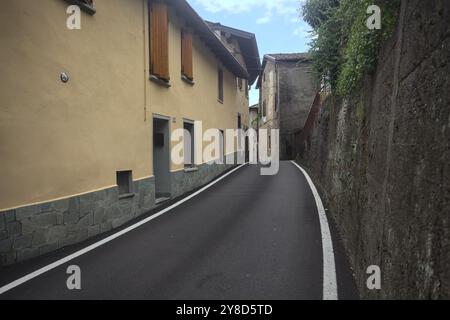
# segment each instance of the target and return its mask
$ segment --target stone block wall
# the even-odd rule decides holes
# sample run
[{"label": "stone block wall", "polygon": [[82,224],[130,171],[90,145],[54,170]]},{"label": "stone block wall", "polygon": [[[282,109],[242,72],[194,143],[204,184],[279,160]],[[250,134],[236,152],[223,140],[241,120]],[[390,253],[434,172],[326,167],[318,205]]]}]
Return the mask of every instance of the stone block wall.
[{"label": "stone block wall", "polygon": [[[404,1],[402,5],[397,31],[380,52],[377,71],[366,78],[361,90],[345,101],[330,96],[322,106],[311,140],[311,148],[299,159],[309,170],[339,228],[355,272],[358,287],[363,298],[450,299],[450,95],[448,89],[450,85],[450,8],[446,0],[421,1],[417,0]],[[367,277],[366,270],[371,265],[381,266],[382,290],[369,290],[366,285]]]},{"label": "stone block wall", "polygon": [[134,182],[134,196],[120,199],[117,187],[60,200],[15,209],[0,213],[0,265],[8,265],[30,259],[85,240],[118,227],[139,216],[150,211],[154,206],[154,178]]},{"label": "stone block wall", "polygon": [[[155,181],[154,177],[133,182],[133,195],[120,198],[117,187],[110,188],[70,198],[23,207],[7,211],[0,212],[0,266],[15,264],[86,240],[117,228],[136,218],[147,213],[156,208],[155,201]],[[172,173],[172,200],[208,183],[235,165],[212,165],[202,164],[197,170],[190,172],[180,171]]]}]

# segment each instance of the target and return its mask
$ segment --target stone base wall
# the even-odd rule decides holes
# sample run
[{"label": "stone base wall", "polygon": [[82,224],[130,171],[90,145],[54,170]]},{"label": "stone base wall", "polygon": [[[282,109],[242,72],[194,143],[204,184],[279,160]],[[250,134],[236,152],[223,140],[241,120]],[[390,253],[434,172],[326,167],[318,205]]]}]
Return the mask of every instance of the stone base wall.
[{"label": "stone base wall", "polygon": [[216,177],[223,173],[225,171],[235,166],[236,165],[212,165],[204,164],[199,166],[196,170],[190,172],[180,171],[172,173],[171,181],[172,187],[172,199],[180,196],[197,188],[206,184]]},{"label": "stone base wall", "polygon": [[153,177],[145,180],[135,181],[133,186],[134,196],[120,199],[117,187],[107,189],[65,199],[20,208],[0,213],[0,265],[9,265],[42,255],[61,248],[81,242],[99,234],[110,231],[151,210],[154,206],[155,200],[154,194],[155,186]]},{"label": "stone base wall", "polygon": [[[65,199],[38,204],[7,211],[0,212],[0,266],[15,264],[86,240],[119,227],[135,218],[147,213],[156,207],[155,202],[155,178],[150,178],[145,180],[135,181],[133,187],[134,195],[124,198],[119,197],[118,187],[107,189]],[[172,173],[172,200],[209,182],[233,166],[229,165],[205,165],[198,166],[198,170],[190,172],[181,171]]]}]

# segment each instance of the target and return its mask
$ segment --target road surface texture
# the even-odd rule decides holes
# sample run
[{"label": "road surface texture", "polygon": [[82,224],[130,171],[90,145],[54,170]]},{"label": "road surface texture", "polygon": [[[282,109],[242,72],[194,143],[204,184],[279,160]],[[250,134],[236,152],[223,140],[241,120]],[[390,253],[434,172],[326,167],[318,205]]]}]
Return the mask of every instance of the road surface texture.
[{"label": "road surface texture", "polygon": [[[239,300],[244,299],[323,299],[323,281],[322,240],[318,212],[313,194],[302,172],[290,162],[282,162],[277,176],[260,176],[260,167],[248,165],[242,167],[200,194],[146,224],[75,259],[50,270],[0,295],[0,299],[213,299]],[[90,242],[17,265],[0,270],[0,287],[64,257],[102,239],[98,238]],[[331,223],[335,255],[338,293],[340,300],[357,298],[352,276],[340,241]],[[65,272],[70,264],[81,267],[81,290],[68,290],[66,284],[69,275]]]}]

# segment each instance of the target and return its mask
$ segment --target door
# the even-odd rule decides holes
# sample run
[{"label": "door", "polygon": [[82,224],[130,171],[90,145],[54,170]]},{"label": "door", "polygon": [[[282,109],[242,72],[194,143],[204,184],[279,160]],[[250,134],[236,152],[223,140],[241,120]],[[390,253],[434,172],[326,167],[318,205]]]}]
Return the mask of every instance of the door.
[{"label": "door", "polygon": [[170,198],[171,194],[170,164],[170,147],[169,124],[169,120],[155,117],[153,120],[153,164],[155,180],[155,189],[156,199],[165,199]]}]

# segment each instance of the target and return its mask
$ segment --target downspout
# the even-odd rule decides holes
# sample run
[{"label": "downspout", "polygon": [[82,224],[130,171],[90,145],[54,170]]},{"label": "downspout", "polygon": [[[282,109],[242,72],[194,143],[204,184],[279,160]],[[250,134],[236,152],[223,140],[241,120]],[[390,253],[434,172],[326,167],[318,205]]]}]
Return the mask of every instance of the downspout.
[{"label": "downspout", "polygon": [[147,0],[142,0],[143,6],[143,56],[144,76],[144,122],[147,122],[147,80],[146,73],[147,67],[146,69],[147,50],[146,27],[147,5],[146,7]]}]

